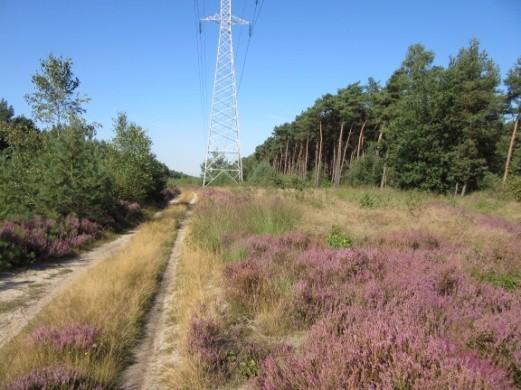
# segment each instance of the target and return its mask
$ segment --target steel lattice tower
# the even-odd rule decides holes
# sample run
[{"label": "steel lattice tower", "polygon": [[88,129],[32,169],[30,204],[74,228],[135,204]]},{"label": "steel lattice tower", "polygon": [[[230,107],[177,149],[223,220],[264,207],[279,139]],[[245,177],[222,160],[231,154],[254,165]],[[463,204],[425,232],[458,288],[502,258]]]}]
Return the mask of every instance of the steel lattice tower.
[{"label": "steel lattice tower", "polygon": [[226,175],[236,182],[241,182],[243,178],[239,136],[239,121],[237,103],[237,90],[232,33],[233,24],[246,25],[250,22],[232,15],[232,0],[220,0],[220,12],[212,16],[201,19],[205,21],[219,22],[219,38],[213,90],[207,153],[204,170],[203,185],[205,186],[211,183],[221,176]]}]

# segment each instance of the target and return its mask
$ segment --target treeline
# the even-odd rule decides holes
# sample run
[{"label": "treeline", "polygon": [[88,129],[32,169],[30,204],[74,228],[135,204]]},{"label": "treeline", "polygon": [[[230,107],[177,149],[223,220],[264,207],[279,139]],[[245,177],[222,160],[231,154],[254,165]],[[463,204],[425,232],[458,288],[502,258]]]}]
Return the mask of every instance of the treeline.
[{"label": "treeline", "polygon": [[144,129],[128,120],[126,114],[119,114],[114,122],[114,137],[108,142],[95,139],[96,125],[87,123],[81,116],[85,111],[82,105],[89,100],[76,92],[80,82],[72,73],[72,61],[50,56],[41,63],[41,72],[33,76],[34,92],[25,96],[32,108],[34,119],[44,127],[38,127],[33,120],[15,114],[14,109],[4,99],[0,100],[0,265],[24,263],[32,259],[65,254],[94,237],[101,229],[122,227],[138,214],[143,204],[164,202],[171,195],[165,189],[170,170],[154,156],[151,150],[151,141]]},{"label": "treeline", "polygon": [[502,86],[499,68],[486,52],[482,51],[477,40],[472,40],[468,47],[461,49],[455,58],[451,58],[447,67],[433,65],[434,53],[417,44],[410,46],[401,65],[383,86],[371,77],[365,85],[358,82],[341,89],[335,94],[324,95],[292,121],[275,128],[272,135],[245,161],[246,175],[254,181],[267,176],[288,175],[297,180],[310,181],[315,185],[349,183],[382,186],[390,185],[405,189],[417,189],[442,193],[455,192],[461,194],[497,183],[511,175],[521,175],[521,149],[515,131],[519,123],[521,96],[521,57],[509,72]]}]

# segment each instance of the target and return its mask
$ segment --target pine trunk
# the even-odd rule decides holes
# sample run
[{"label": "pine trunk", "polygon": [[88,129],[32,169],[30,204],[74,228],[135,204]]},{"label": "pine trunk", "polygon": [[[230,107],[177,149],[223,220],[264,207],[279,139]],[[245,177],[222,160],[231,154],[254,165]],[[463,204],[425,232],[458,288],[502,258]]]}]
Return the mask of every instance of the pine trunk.
[{"label": "pine trunk", "polygon": [[514,147],[517,136],[517,132],[519,121],[521,114],[521,112],[517,114],[516,120],[514,126],[510,143],[506,161],[505,166],[503,180],[503,184],[506,183],[507,178],[510,164]]},{"label": "pine trunk", "polygon": [[335,180],[336,164],[337,164],[336,159],[337,159],[336,154],[336,150],[337,149],[333,148],[333,159],[331,165],[330,174],[331,172],[331,184],[334,184]]},{"label": "pine trunk", "polygon": [[308,164],[309,152],[309,135],[306,140],[305,158],[304,161],[302,176],[303,180],[305,180],[307,175]]},{"label": "pine trunk", "polygon": [[319,165],[318,161],[319,149],[319,144],[317,141],[315,149],[315,165],[314,180],[314,184],[316,187],[318,178],[317,180]]},{"label": "pine trunk", "polygon": [[288,156],[289,140],[287,140],[286,143],[285,151],[284,166],[284,175],[286,175],[288,171]]},{"label": "pine trunk", "polygon": [[338,180],[338,185],[340,184],[342,175],[346,160],[347,154],[347,150],[349,146],[353,128],[353,125],[351,125],[348,135],[348,137],[345,144],[342,156],[342,159],[338,177],[337,182]]},{"label": "pine trunk", "polygon": [[365,127],[367,122],[367,119],[363,124],[361,128],[361,130],[359,136],[357,152],[356,156],[358,160],[359,156],[360,158],[360,152],[362,147],[362,143],[364,132]]},{"label": "pine trunk", "polygon": [[334,183],[337,187],[339,185],[340,169],[342,161],[342,145],[343,135],[345,124],[344,120],[341,124],[340,133],[339,138],[337,155],[337,159],[334,170]]},{"label": "pine trunk", "polygon": [[317,174],[316,181],[316,185],[318,188],[319,183],[322,166],[322,159],[323,139],[323,132],[322,121],[320,121],[319,130],[320,136],[320,140],[318,156]]}]

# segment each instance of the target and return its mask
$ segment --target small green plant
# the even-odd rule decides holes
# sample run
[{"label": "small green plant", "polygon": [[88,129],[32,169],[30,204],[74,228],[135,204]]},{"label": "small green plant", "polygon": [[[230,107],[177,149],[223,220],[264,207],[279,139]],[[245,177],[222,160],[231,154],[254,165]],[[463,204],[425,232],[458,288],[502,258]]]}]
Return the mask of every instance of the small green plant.
[{"label": "small green plant", "polygon": [[336,225],[333,225],[329,234],[327,238],[327,244],[332,248],[347,248],[352,246],[352,239]]},{"label": "small green plant", "polygon": [[489,283],[496,287],[501,287],[508,291],[512,291],[520,287],[521,287],[521,279],[518,275],[514,274],[506,273],[499,273],[492,271],[487,271],[485,272],[474,272],[473,274],[478,280]]},{"label": "small green plant", "polygon": [[367,193],[364,193],[361,197],[359,202],[361,207],[371,209],[376,207],[377,200],[375,196],[371,194]]},{"label": "small green plant", "polygon": [[411,191],[413,192],[407,193],[405,201],[407,209],[410,214],[415,216],[418,215],[421,210],[421,196],[415,191]]}]

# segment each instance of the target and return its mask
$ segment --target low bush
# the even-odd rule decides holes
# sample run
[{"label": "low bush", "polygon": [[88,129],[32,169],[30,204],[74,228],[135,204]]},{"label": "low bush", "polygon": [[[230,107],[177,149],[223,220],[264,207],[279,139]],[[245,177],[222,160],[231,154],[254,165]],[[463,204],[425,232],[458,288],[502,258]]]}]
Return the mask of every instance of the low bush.
[{"label": "low bush", "polygon": [[246,341],[244,335],[237,332],[238,328],[230,327],[225,327],[215,319],[194,317],[192,321],[188,342],[190,353],[196,356],[207,374],[211,377],[212,385],[223,384],[234,378],[239,380],[256,376],[260,367],[260,363],[266,355],[266,351],[256,344]]},{"label": "low bush", "polygon": [[71,215],[59,222],[51,219],[37,218],[26,220],[4,221],[0,226],[0,268],[8,268],[30,264],[35,261],[53,257],[61,257],[72,254],[76,250],[95,239],[101,231],[101,226],[86,219]]},{"label": "low bush", "polygon": [[79,371],[65,367],[49,367],[45,368],[38,368],[29,374],[14,381],[6,387],[9,390],[30,390],[35,389],[70,390],[101,390],[102,386],[94,382]]},{"label": "low bush", "polygon": [[359,201],[360,206],[363,208],[371,209],[376,207],[377,206],[377,202],[378,200],[375,195],[368,193],[363,193]]},{"label": "low bush", "polygon": [[36,345],[51,346],[54,350],[62,352],[66,349],[74,349],[84,351],[92,350],[97,346],[97,342],[99,338],[99,330],[94,327],[87,325],[70,325],[60,328],[49,326],[39,327],[32,332],[31,337],[32,340]]},{"label": "low bush", "polygon": [[273,294],[274,280],[281,277],[290,282],[289,295],[280,295],[284,309],[282,322],[291,324],[293,331],[311,330],[307,341],[297,350],[281,346],[265,359],[259,372],[258,387],[265,389],[292,388],[437,388],[456,383],[460,388],[513,388],[521,363],[521,335],[518,331],[521,303],[515,295],[485,283],[477,282],[461,270],[468,253],[465,247],[457,246],[424,231],[394,232],[364,247],[349,249],[330,249],[307,244],[310,240],[290,240],[275,236],[255,236],[247,240],[246,260],[226,267],[235,271],[226,283],[226,291],[235,291],[234,296],[226,295],[234,308],[238,299],[245,306],[250,305],[249,315],[255,314],[260,302]]},{"label": "low bush", "polygon": [[329,234],[327,238],[327,243],[329,247],[338,249],[343,248],[347,248],[353,245],[352,239],[346,233],[342,231],[340,227],[336,225],[333,225]]},{"label": "low bush", "polygon": [[507,186],[507,190],[508,192],[516,201],[521,202],[521,177],[518,176],[510,179]]},{"label": "low bush", "polygon": [[507,370],[498,367],[473,352],[463,352],[454,344],[447,340],[426,335],[423,329],[412,326],[404,319],[390,313],[369,313],[350,308],[337,310],[314,327],[307,343],[301,350],[297,351],[287,347],[270,354],[263,362],[261,372],[257,382],[257,387],[265,390],[286,389],[386,388],[391,389],[479,388],[500,389],[513,388],[513,382]]}]

